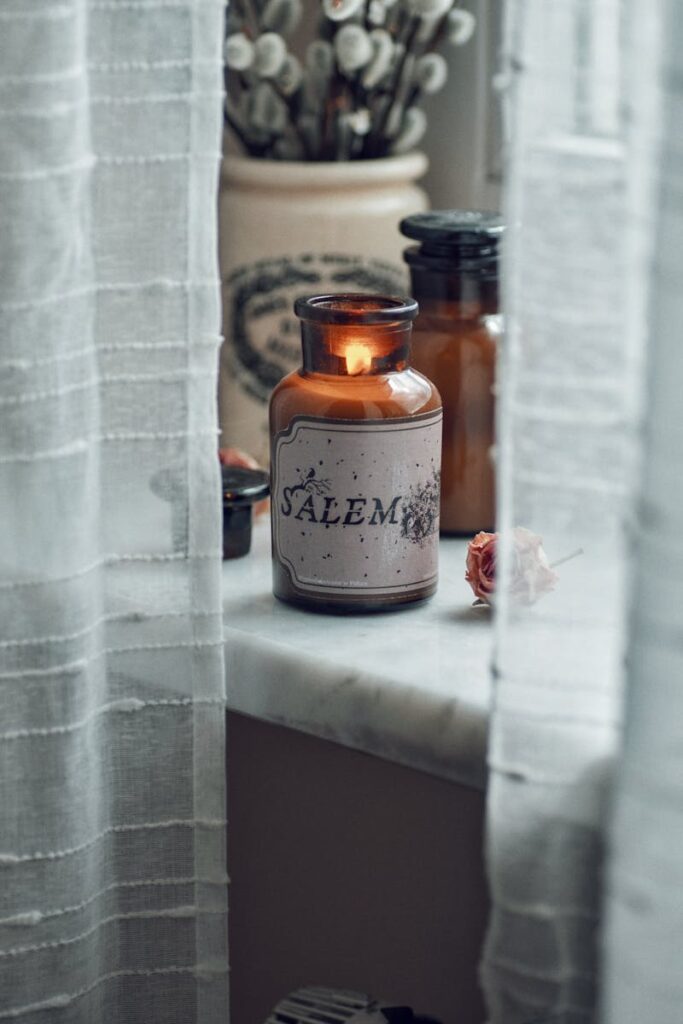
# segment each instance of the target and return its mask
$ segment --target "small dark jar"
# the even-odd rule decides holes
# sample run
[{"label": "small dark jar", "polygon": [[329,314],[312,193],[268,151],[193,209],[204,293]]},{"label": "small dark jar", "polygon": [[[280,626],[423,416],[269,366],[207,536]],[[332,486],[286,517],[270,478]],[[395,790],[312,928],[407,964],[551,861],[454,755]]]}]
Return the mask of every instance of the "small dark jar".
[{"label": "small dark jar", "polygon": [[269,492],[269,478],[267,473],[261,470],[232,465],[222,465],[223,535],[223,560],[242,557],[250,552],[252,532],[253,506],[264,500]]}]

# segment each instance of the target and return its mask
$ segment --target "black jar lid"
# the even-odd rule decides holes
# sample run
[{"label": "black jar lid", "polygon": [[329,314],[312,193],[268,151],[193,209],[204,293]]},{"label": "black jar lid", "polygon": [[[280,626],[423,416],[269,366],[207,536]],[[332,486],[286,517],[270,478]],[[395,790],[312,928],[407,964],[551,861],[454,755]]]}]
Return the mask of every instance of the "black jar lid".
[{"label": "black jar lid", "polygon": [[269,476],[266,471],[237,466],[221,465],[223,497],[223,507],[237,507],[250,506],[266,497],[269,492]]},{"label": "black jar lid", "polygon": [[252,521],[252,507],[254,503],[265,498],[269,492],[269,475],[261,470],[235,466],[221,465],[223,505],[223,559],[231,559],[241,557],[249,552],[251,545]]},{"label": "black jar lid", "polygon": [[426,268],[483,270],[497,264],[499,243],[504,230],[504,224],[500,214],[492,211],[466,210],[441,210],[415,214],[403,219],[400,224],[400,230],[405,236],[422,243],[406,250],[404,257],[409,264],[422,266]]}]

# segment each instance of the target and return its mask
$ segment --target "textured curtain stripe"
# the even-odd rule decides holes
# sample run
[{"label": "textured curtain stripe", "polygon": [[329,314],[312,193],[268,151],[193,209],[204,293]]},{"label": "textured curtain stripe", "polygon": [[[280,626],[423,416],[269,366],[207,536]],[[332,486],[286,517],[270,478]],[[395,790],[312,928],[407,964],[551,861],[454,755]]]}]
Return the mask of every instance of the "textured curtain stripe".
[{"label": "textured curtain stripe", "polygon": [[224,679],[221,591],[221,528],[215,385],[220,326],[215,211],[222,131],[222,3],[187,0],[30,2],[0,5],[0,184],[2,188],[0,247],[0,421],[0,837],[0,1019],[71,1024],[212,1024],[227,1020]]},{"label": "textured curtain stripe", "polygon": [[[504,202],[508,228],[504,256],[504,307],[506,331],[501,360],[498,432],[499,526],[504,532],[499,565],[501,577],[495,616],[496,643],[487,818],[487,857],[493,908],[481,971],[492,1024],[523,1024],[548,1017],[558,1024],[588,1024],[596,1019],[602,862],[612,776],[621,737],[630,551],[628,529],[632,522],[641,448],[642,382],[646,351],[644,253],[650,238],[651,172],[655,151],[645,133],[634,131],[634,111],[649,110],[650,133],[654,133],[652,22],[660,2],[645,6],[628,0],[507,0],[504,54],[509,135]],[[550,563],[559,562],[556,589],[529,609],[515,605],[510,583],[513,555],[509,530],[520,525],[541,535]]]},{"label": "textured curtain stripe", "polygon": [[653,15],[634,37],[633,46],[640,59],[652,52],[652,80],[660,89],[661,147],[653,145],[653,126],[659,121],[643,93],[634,109],[633,130],[642,150],[659,152],[655,165],[655,201],[652,222],[643,221],[642,232],[653,240],[646,249],[643,281],[649,283],[649,299],[644,318],[650,346],[642,483],[634,540],[634,595],[631,608],[623,754],[617,777],[616,809],[610,836],[610,856],[607,873],[606,926],[603,942],[603,1021],[607,1024],[632,1024],[645,1020],[676,1024],[682,1019],[683,979],[681,968],[681,937],[683,933],[683,631],[680,620],[683,603],[683,566],[681,560],[683,477],[683,407],[680,396],[683,371],[680,326],[683,313],[683,144],[681,132],[683,113],[683,11],[678,0],[660,0],[652,5],[661,15],[661,31]]}]

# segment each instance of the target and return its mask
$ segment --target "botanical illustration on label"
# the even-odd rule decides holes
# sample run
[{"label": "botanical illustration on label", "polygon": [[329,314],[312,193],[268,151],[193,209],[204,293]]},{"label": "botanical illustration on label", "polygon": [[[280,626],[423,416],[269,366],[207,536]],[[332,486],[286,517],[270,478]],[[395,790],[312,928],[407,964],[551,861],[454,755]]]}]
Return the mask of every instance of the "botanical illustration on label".
[{"label": "botanical illustration on label", "polygon": [[299,416],[276,439],[274,454],[274,480],[272,500],[273,536],[276,557],[288,568],[293,582],[300,590],[318,594],[371,593],[376,596],[401,592],[436,581],[438,565],[441,431],[441,411],[420,416],[385,420],[328,420]]}]

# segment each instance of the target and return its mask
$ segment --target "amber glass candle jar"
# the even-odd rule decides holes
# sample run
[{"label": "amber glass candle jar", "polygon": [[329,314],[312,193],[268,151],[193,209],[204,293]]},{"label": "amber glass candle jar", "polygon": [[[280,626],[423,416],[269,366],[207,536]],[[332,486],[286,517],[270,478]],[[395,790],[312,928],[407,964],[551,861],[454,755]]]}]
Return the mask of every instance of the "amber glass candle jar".
[{"label": "amber glass candle jar", "polygon": [[422,601],[433,594],[437,586],[441,433],[441,400],[435,387],[410,365],[411,327],[417,312],[417,302],[390,297],[346,294],[300,298],[294,305],[302,324],[303,367],[282,380],[273,393],[270,405],[274,593],[279,599],[323,611],[353,612],[383,610]]},{"label": "amber glass candle jar", "polygon": [[436,211],[407,217],[401,224],[403,234],[421,243],[407,249],[404,256],[410,267],[413,293],[421,306],[413,337],[413,365],[435,383],[443,400],[443,439],[441,493],[441,533],[470,536],[481,530],[493,530],[495,519],[495,482],[492,455],[495,410],[494,387],[497,343],[499,331],[498,247],[503,228],[499,214],[474,211]]}]

